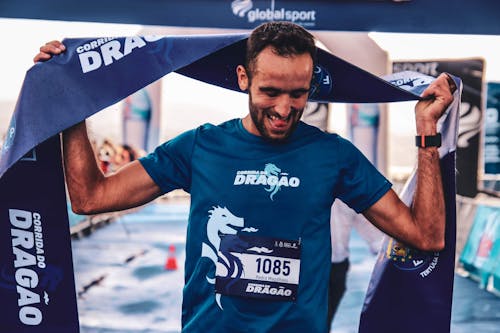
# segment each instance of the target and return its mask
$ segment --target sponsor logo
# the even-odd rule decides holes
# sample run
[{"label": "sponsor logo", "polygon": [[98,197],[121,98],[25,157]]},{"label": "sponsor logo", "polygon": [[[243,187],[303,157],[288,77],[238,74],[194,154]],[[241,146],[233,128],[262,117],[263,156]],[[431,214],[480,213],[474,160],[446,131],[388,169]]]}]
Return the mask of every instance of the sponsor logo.
[{"label": "sponsor logo", "polygon": [[252,0],[236,0],[231,2],[231,7],[234,15],[244,18],[248,11],[252,9],[253,5],[253,4]]},{"label": "sponsor logo", "polygon": [[[7,153],[12,147],[16,134],[16,118],[12,117],[9,127],[5,136],[5,140],[0,150],[0,155],[3,155]],[[36,151],[37,150],[33,149],[29,151],[19,160],[24,161],[36,161]]]},{"label": "sponsor logo", "polygon": [[430,84],[433,80],[433,78],[431,77],[425,77],[413,78],[407,77],[409,78],[403,78],[391,81],[389,82],[394,85],[402,88],[406,87],[410,88],[414,88]]},{"label": "sponsor logo", "polygon": [[15,137],[16,131],[16,121],[15,117],[12,117],[12,119],[6,134],[4,143],[2,147],[1,153],[2,155],[9,151],[13,143]]},{"label": "sponsor logo", "polygon": [[110,65],[115,61],[122,59],[136,50],[146,46],[148,42],[153,42],[159,40],[162,36],[147,36],[141,37],[137,36],[133,36],[122,39],[115,39],[114,37],[106,38],[99,38],[86,43],[76,48],[76,52],[78,55],[81,67],[83,73],[87,73],[98,69],[104,66]]},{"label": "sponsor logo", "polygon": [[398,242],[390,238],[386,251],[386,258],[390,260],[396,268],[406,271],[418,271],[418,274],[423,278],[428,277],[437,266],[439,261],[439,252],[428,253],[409,248]]},{"label": "sponsor logo", "polygon": [[9,219],[11,224],[12,250],[14,257],[13,268],[14,266],[15,286],[18,295],[19,319],[23,324],[31,326],[38,325],[42,322],[43,316],[41,309],[40,310],[42,300],[47,306],[50,300],[46,291],[40,291],[39,284],[40,280],[38,270],[46,268],[42,224],[42,216],[38,213],[15,209],[9,209]]},{"label": "sponsor logo", "polygon": [[283,241],[279,240],[281,241],[275,241],[275,242],[274,246],[276,247],[283,248],[298,249],[298,242]]},{"label": "sponsor logo", "polygon": [[328,70],[322,66],[316,64],[313,74],[309,95],[309,99],[313,99],[326,96],[331,93],[333,85],[332,77]]},{"label": "sponsor logo", "polygon": [[416,72],[436,77],[441,73],[437,69],[439,65],[439,62],[397,62],[399,63],[394,63],[393,68],[393,72],[398,72],[409,71]]},{"label": "sponsor logo", "polygon": [[233,14],[241,18],[245,18],[250,23],[258,23],[270,21],[289,21],[305,26],[315,26],[316,18],[316,10],[299,10],[282,7],[280,8],[276,8],[274,0],[270,1],[270,5],[263,8],[255,8],[252,0],[235,0],[231,2],[231,7]]},{"label": "sponsor logo", "polygon": [[270,199],[274,201],[274,195],[283,187],[290,187],[295,188],[300,186],[300,178],[291,176],[287,173],[283,172],[275,165],[271,163],[266,163],[264,170],[251,170],[237,171],[235,177],[233,185],[238,186],[250,185],[251,186],[268,186],[265,190],[270,193]]}]

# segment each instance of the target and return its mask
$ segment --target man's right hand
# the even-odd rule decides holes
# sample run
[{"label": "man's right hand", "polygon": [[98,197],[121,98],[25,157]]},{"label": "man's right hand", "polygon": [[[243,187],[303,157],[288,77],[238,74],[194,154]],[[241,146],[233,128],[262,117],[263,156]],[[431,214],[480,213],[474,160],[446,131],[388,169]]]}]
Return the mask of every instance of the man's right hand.
[{"label": "man's right hand", "polygon": [[55,41],[51,41],[40,47],[40,52],[35,56],[33,60],[35,63],[43,61],[46,61],[52,58],[53,55],[58,55],[62,53],[66,50],[66,47],[60,41],[54,40]]}]

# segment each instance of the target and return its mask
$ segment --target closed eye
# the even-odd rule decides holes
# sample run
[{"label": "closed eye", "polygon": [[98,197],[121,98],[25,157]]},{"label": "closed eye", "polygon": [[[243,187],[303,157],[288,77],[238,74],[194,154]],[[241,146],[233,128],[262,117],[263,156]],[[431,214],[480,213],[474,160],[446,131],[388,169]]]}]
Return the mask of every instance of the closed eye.
[{"label": "closed eye", "polygon": [[283,92],[279,89],[267,87],[262,87],[261,86],[260,91],[269,97],[276,97],[282,93]]},{"label": "closed eye", "polygon": [[309,93],[309,89],[298,89],[290,91],[290,92],[275,88],[269,87],[261,87],[259,90],[263,93],[267,95],[269,97],[276,97],[282,94],[284,94],[288,93],[291,98],[296,99],[301,98],[305,95]]},{"label": "closed eye", "polygon": [[303,89],[298,89],[300,90],[295,90],[290,93],[290,96],[293,98],[300,98],[302,97],[310,91]]}]

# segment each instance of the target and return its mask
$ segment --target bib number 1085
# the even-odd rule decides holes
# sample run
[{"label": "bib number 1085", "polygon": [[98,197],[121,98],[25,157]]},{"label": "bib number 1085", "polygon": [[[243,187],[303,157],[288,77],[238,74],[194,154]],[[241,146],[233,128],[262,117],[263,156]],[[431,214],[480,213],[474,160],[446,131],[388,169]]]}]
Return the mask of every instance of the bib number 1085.
[{"label": "bib number 1085", "polygon": [[257,267],[257,273],[280,275],[286,276],[290,275],[290,266],[291,262],[288,260],[282,260],[274,258],[273,259],[269,258],[264,258],[260,257],[256,259]]}]

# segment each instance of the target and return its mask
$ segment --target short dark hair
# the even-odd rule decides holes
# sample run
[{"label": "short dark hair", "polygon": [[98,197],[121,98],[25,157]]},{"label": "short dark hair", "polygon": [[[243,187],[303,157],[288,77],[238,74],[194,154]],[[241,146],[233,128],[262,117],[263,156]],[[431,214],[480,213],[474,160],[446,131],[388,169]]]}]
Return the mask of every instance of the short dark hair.
[{"label": "short dark hair", "polygon": [[296,24],[289,22],[274,21],[262,24],[255,28],[247,40],[247,44],[245,66],[250,79],[255,61],[259,53],[268,46],[272,46],[277,55],[283,56],[298,55],[309,53],[313,61],[316,62],[316,49],[314,36],[302,27]]}]

